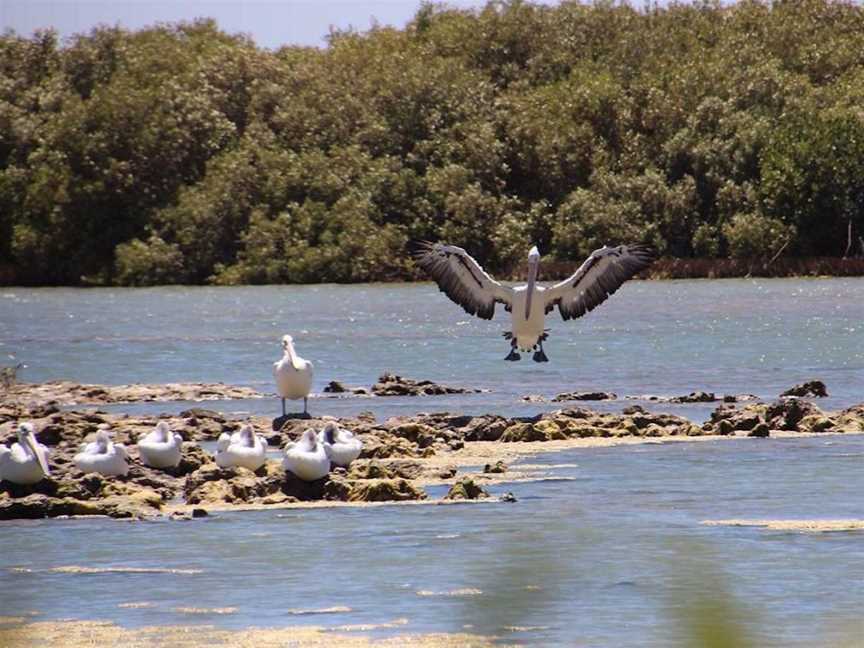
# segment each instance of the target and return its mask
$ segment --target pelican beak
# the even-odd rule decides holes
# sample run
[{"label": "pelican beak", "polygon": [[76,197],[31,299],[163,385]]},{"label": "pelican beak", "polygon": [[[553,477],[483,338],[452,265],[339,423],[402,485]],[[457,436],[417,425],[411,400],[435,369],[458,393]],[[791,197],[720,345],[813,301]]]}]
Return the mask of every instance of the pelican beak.
[{"label": "pelican beak", "polygon": [[36,458],[39,465],[45,476],[50,476],[50,470],[46,460],[44,454],[39,446],[33,433],[30,432],[25,435],[25,440],[32,453]]},{"label": "pelican beak", "polygon": [[532,249],[528,261],[528,277],[526,291],[525,320],[529,319],[530,315],[533,296],[538,269],[539,261],[539,253],[535,245]]}]

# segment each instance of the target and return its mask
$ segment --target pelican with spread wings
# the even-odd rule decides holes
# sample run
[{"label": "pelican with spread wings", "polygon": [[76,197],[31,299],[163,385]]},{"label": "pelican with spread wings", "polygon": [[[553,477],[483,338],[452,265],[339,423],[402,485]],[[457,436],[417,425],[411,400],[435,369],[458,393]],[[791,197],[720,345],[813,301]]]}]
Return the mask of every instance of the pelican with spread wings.
[{"label": "pelican with spread wings", "polygon": [[604,247],[593,252],[572,276],[547,288],[536,283],[541,255],[535,245],[528,254],[528,284],[512,287],[503,285],[494,279],[462,248],[439,243],[419,243],[415,255],[416,262],[438,285],[440,290],[470,314],[489,320],[493,317],[496,303],[501,303],[511,315],[512,329],[502,334],[511,344],[510,354],[504,359],[511,361],[521,360],[520,351],[534,351],[533,360],[537,362],[548,362],[542,346],[548,335],[544,325],[545,316],[557,306],[564,321],[581,317],[603,302],[625,282],[649,266],[655,259],[654,250],[647,245],[637,244]]}]

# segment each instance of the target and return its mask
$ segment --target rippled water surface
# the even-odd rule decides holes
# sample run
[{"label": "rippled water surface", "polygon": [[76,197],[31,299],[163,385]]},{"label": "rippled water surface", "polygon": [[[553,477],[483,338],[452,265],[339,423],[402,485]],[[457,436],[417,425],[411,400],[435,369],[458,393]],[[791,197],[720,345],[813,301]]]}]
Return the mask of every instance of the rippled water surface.
[{"label": "rippled water surface", "polygon": [[[293,333],[300,354],[316,364],[316,392],[332,379],[369,387],[383,371],[491,390],[483,395],[440,399],[342,400],[313,405],[319,411],[340,415],[370,409],[382,415],[433,408],[472,412],[532,413],[538,406],[522,404],[519,397],[531,393],[550,396],[563,391],[606,390],[622,395],[677,395],[698,389],[723,393],[751,392],[767,398],[804,379],[819,378],[827,383],[832,397],[825,407],[845,406],[864,399],[864,279],[630,282],[588,317],[564,323],[556,313],[549,314],[548,364],[535,364],[525,355],[520,363],[503,363],[508,344],[499,335],[509,324],[501,307],[491,323],[468,316],[430,284],[281,287],[110,289],[6,289],[0,293],[0,353],[11,354],[29,366],[21,377],[32,380],[63,379],[101,383],[192,381],[225,381],[271,391],[271,363],[280,356],[279,339],[283,333]],[[263,413],[275,409],[270,401],[235,404],[235,408]],[[711,408],[683,408],[700,418]]]},{"label": "rippled water surface", "polygon": [[[860,533],[809,534],[700,524],[704,519],[864,518],[864,437],[819,437],[800,439],[736,440],[572,450],[528,459],[548,481],[504,484],[492,490],[515,492],[516,504],[494,503],[226,513],[193,522],[44,521],[0,523],[0,615],[37,611],[42,618],[103,618],[126,624],[206,623],[232,627],[384,623],[399,619],[401,624],[382,632],[468,631],[538,645],[663,646],[681,639],[682,622],[702,593],[725,590],[759,646],[819,646],[861,635],[860,611],[864,605],[864,536]],[[315,398],[310,406],[319,413],[345,414],[370,409],[380,416],[428,410],[533,414],[542,406],[521,402],[523,394],[602,389],[624,394],[676,395],[696,389],[772,397],[793,383],[814,377],[826,381],[832,397],[819,404],[827,409],[864,401],[864,279],[633,282],[584,320],[566,323],[550,315],[549,364],[505,363],[504,313],[491,322],[470,319],[430,285],[122,289],[4,289],[0,294],[0,352],[27,363],[24,380],[66,379],[97,383],[223,381],[270,390],[270,364],[279,356],[279,336],[291,332],[301,354],[315,362],[317,392],[331,379],[369,386],[382,371],[487,389],[485,394],[417,399]],[[184,573],[66,573],[49,570],[62,565],[192,570]],[[278,404],[270,400],[220,403],[220,409],[275,413]],[[711,406],[665,406],[700,420]],[[173,411],[186,404],[163,403],[119,408]],[[230,608],[226,614],[191,614],[183,608]],[[321,615],[298,615],[297,610],[347,608]],[[613,410],[627,404],[621,399],[602,405]]]}]

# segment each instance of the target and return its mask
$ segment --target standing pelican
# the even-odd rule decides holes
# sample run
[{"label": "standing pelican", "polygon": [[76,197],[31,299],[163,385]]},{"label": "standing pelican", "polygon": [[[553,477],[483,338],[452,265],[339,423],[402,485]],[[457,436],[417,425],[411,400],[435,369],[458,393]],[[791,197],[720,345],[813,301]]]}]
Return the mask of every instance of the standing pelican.
[{"label": "standing pelican", "polygon": [[160,421],[153,430],[139,439],[137,446],[139,453],[144,464],[156,468],[168,468],[177,466],[181,460],[182,436],[177,433],[172,433],[166,421]]},{"label": "standing pelican", "polygon": [[306,429],[299,441],[287,445],[284,452],[283,468],[291,472],[299,478],[305,481],[313,481],[323,478],[329,473],[331,462],[323,444],[318,442],[314,430]]},{"label": "standing pelican", "polygon": [[505,310],[511,313],[512,328],[502,335],[511,342],[511,350],[506,360],[514,361],[522,359],[516,349],[526,352],[534,349],[533,360],[540,363],[549,361],[543,350],[543,342],[548,336],[544,327],[545,315],[557,306],[564,320],[580,317],[602,303],[626,281],[650,265],[656,259],[653,250],[648,246],[639,244],[604,247],[593,252],[572,276],[550,287],[536,285],[540,256],[537,246],[532,247],[528,256],[528,279],[526,285],[511,287],[502,285],[487,274],[477,262],[463,248],[437,243],[421,243],[416,254],[417,264],[436,281],[440,290],[470,314],[486,319],[493,319],[496,301],[505,305]]},{"label": "standing pelican", "polygon": [[362,442],[349,431],[338,427],[335,423],[329,422],[318,434],[318,440],[324,447],[328,457],[334,465],[346,467],[360,455],[362,448]]},{"label": "standing pelican", "polygon": [[254,434],[253,426],[246,424],[239,431],[230,436],[224,432],[218,439],[215,460],[218,466],[223,468],[232,467],[243,467],[255,471],[266,463],[266,454],[268,443],[263,436]]},{"label": "standing pelican", "polygon": [[94,472],[107,476],[125,476],[128,472],[127,455],[125,445],[118,443],[113,443],[105,429],[100,429],[96,431],[95,441],[87,444],[79,453],[75,455],[73,460],[77,468],[84,473]]},{"label": "standing pelican", "polygon": [[21,423],[17,430],[18,441],[12,445],[11,450],[5,446],[0,446],[0,480],[6,480],[13,483],[23,485],[35,484],[50,474],[47,459],[48,449],[36,440],[33,425],[29,423]]},{"label": "standing pelican", "polygon": [[304,398],[304,413],[307,413],[308,397],[311,389],[313,374],[313,364],[299,356],[294,349],[292,336],[284,335],[282,339],[283,355],[282,359],[273,364],[273,373],[277,386],[277,390],[282,401],[282,415],[286,416],[285,400],[290,399],[294,400]]}]

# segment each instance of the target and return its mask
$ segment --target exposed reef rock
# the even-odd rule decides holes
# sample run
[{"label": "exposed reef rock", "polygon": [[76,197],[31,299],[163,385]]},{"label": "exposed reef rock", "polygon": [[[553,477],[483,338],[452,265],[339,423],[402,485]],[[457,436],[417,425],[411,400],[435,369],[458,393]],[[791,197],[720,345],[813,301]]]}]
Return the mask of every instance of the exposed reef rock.
[{"label": "exposed reef rock", "polygon": [[488,498],[489,494],[484,488],[476,483],[473,479],[466,477],[453,484],[444,498],[446,500],[472,500],[484,498]]},{"label": "exposed reef rock", "polygon": [[783,392],[780,396],[783,397],[828,397],[828,393],[825,384],[817,379],[800,384],[798,384]]},{"label": "exposed reef rock", "polygon": [[[284,471],[272,457],[259,471],[219,468],[195,441],[216,439],[221,433],[236,432],[244,422],[212,410],[194,407],[175,416],[132,416],[95,411],[65,411],[55,405],[11,403],[0,404],[0,443],[12,443],[18,423],[24,420],[34,423],[38,440],[49,447],[52,476],[30,487],[0,481],[0,519],[92,515],[141,519],[178,513],[178,519],[190,518],[193,505],[197,509],[284,505],[302,502],[393,502],[427,499],[423,485],[453,483],[459,464],[474,466],[473,472],[499,473],[510,472],[500,457],[514,457],[532,449],[518,447],[522,443],[562,442],[570,439],[664,437],[711,435],[766,437],[776,433],[864,433],[864,403],[838,412],[825,412],[809,401],[789,396],[771,403],[720,404],[701,427],[680,416],[648,412],[640,405],[630,405],[621,413],[601,413],[580,407],[571,407],[527,417],[473,416],[444,412],[392,417],[380,422],[370,413],[336,419],[332,417],[286,420],[278,430],[270,431],[270,418],[247,417],[257,432],[264,432],[274,449],[299,438],[306,428],[320,429],[330,420],[351,431],[363,442],[362,455],[347,468],[336,468],[324,479],[307,483]],[[78,472],[72,460],[81,443],[90,440],[100,424],[107,426],[113,439],[128,445],[130,470],[125,477],[106,477]],[[184,438],[180,465],[167,471],[143,466],[134,444],[140,436],[152,430],[158,421],[165,421]],[[462,477],[447,498],[472,498],[480,495],[477,484],[470,474]],[[707,402],[706,397],[695,392],[694,402]],[[506,446],[485,446],[498,441]]]},{"label": "exposed reef rock", "polygon": [[551,402],[576,401],[594,401],[613,400],[617,399],[617,395],[610,392],[572,392],[568,393],[560,393],[553,398]]},{"label": "exposed reef rock", "polygon": [[334,394],[344,394],[349,393],[355,395],[370,395],[370,390],[364,387],[348,386],[345,385],[339,381],[334,381],[329,382],[323,389],[323,393]]},{"label": "exposed reef rock", "polygon": [[662,396],[649,394],[634,396],[627,396],[627,400],[642,400],[650,402],[681,404],[704,403],[721,401],[727,403],[758,401],[760,400],[758,396],[751,394],[729,394],[718,396],[714,392],[694,391],[687,395],[675,396]]},{"label": "exposed reef rock", "polygon": [[384,373],[379,377],[378,381],[372,388],[372,393],[377,396],[409,396],[455,394],[480,393],[481,390],[475,389],[456,387],[438,384],[427,380],[417,381],[388,373]]},{"label": "exposed reef rock", "polygon": [[182,383],[115,385],[82,384],[66,381],[52,381],[43,383],[16,383],[5,389],[0,396],[3,403],[14,403],[28,405],[55,403],[62,405],[73,405],[88,404],[93,405],[149,401],[190,401],[263,398],[267,395],[247,387],[234,386],[221,383]]}]

